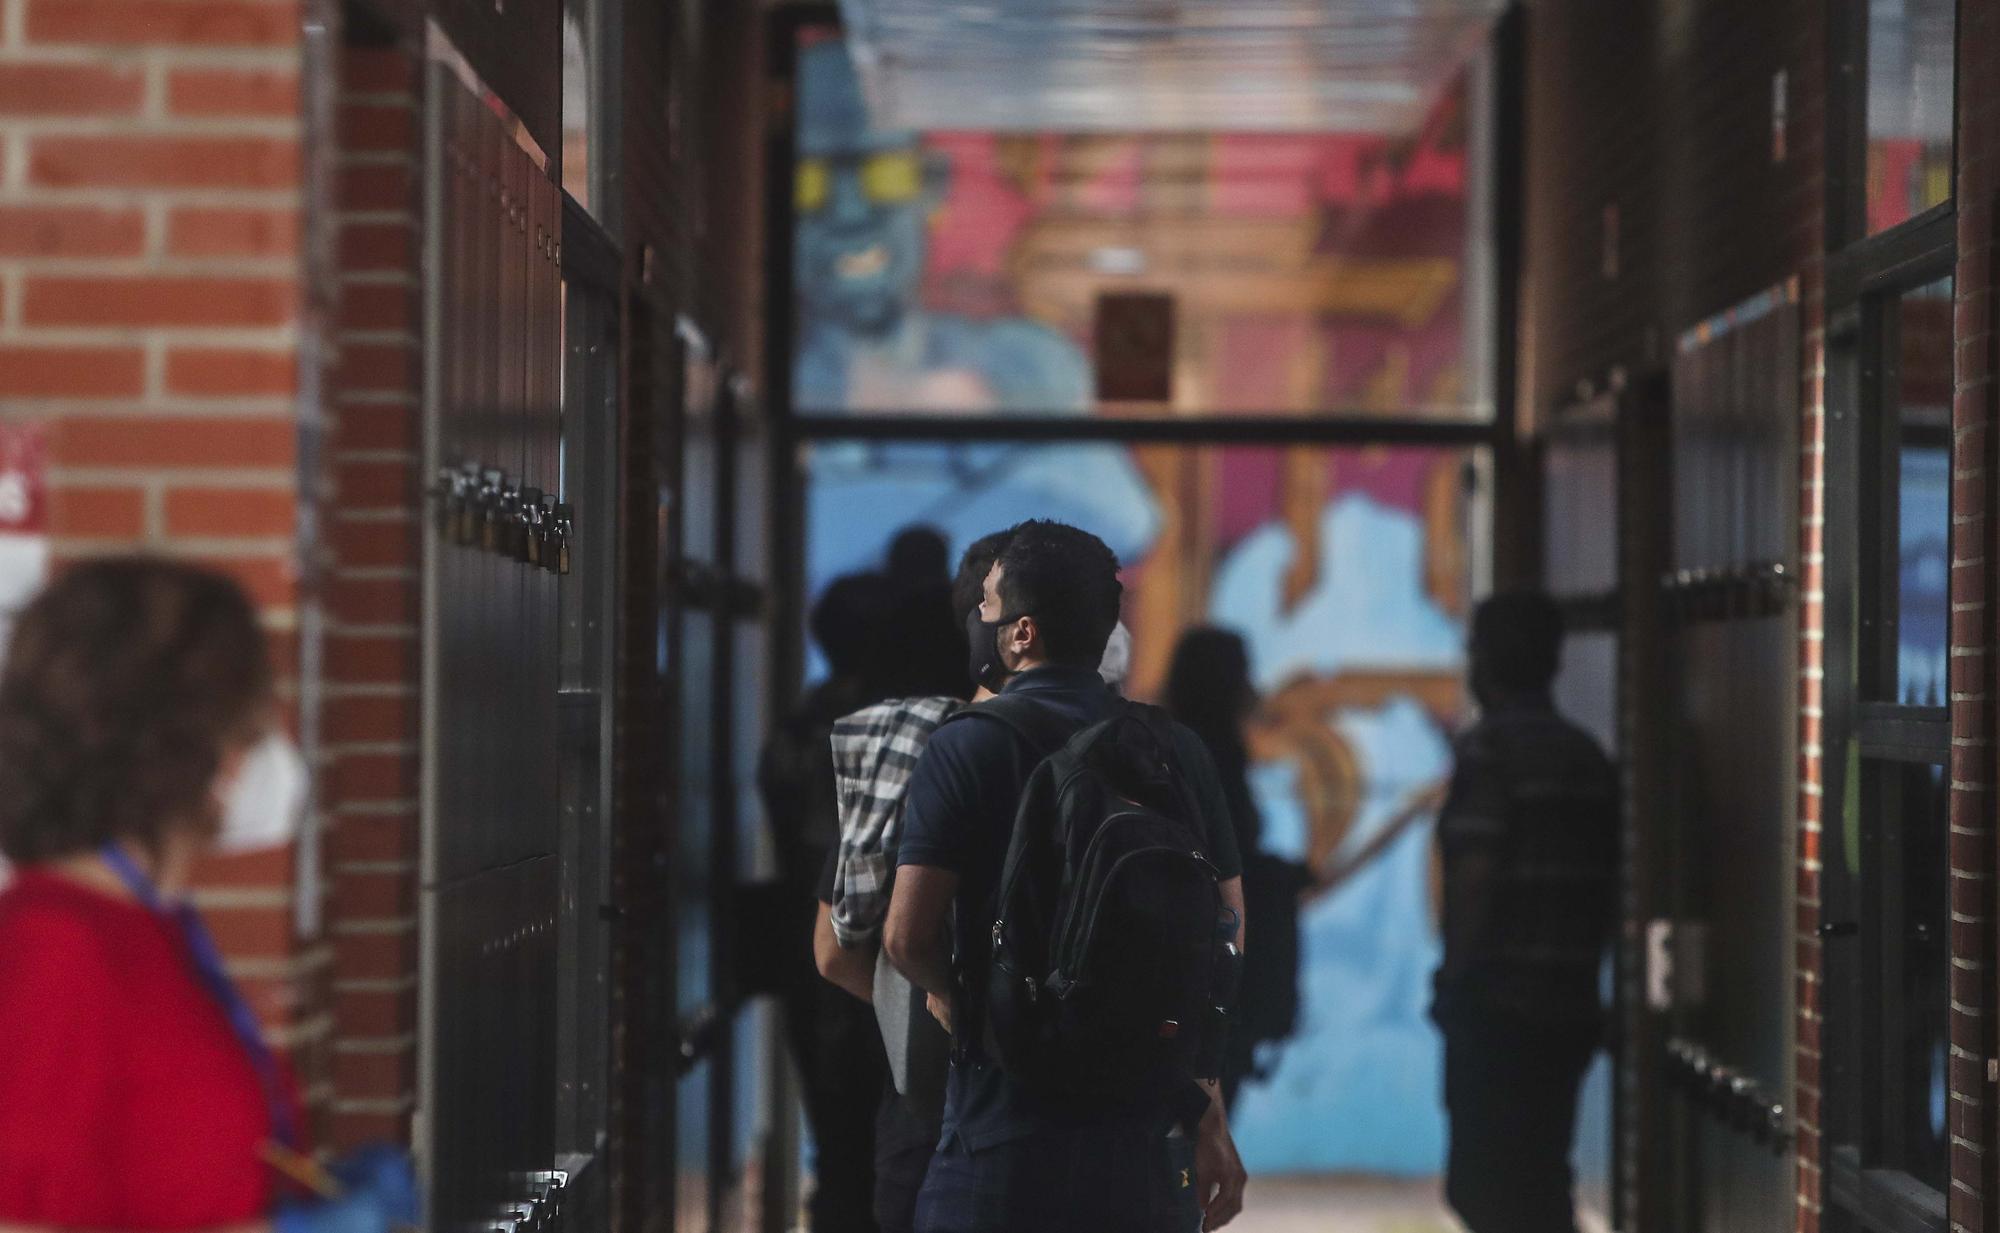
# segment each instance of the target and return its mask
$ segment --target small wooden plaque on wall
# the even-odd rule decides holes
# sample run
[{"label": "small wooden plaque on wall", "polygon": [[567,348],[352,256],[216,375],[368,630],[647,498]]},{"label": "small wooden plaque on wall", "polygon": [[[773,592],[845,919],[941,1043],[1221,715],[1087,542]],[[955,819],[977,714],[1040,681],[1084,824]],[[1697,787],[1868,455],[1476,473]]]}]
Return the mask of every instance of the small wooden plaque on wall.
[{"label": "small wooden plaque on wall", "polygon": [[1094,329],[1096,396],[1099,402],[1171,402],[1174,359],[1174,302],[1169,294],[1140,292],[1102,294],[1096,301]]}]

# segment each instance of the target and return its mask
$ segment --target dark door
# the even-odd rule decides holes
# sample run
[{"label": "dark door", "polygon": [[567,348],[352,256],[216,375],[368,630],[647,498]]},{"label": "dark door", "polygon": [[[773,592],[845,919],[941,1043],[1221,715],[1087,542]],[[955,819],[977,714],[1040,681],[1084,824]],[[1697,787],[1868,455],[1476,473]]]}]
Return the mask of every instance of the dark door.
[{"label": "dark door", "polygon": [[1665,920],[1653,939],[1655,955],[1671,954],[1672,978],[1660,981],[1659,1059],[1672,1081],[1668,1153],[1673,1177],[1670,1229],[1721,1232],[1790,1226],[1795,1184],[1785,1111],[1793,1068],[1793,950],[1797,686],[1796,541],[1799,350],[1796,290],[1788,285],[1750,300],[1682,337],[1672,372],[1673,569],[1661,585],[1668,677],[1662,695],[1667,815],[1663,838]]}]

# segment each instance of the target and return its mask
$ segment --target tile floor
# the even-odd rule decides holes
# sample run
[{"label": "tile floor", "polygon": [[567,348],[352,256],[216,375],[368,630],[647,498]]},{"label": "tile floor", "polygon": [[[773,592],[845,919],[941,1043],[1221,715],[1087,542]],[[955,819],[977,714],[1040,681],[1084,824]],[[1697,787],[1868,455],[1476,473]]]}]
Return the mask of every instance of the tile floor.
[{"label": "tile floor", "polygon": [[[1244,1214],[1230,1226],[1230,1233],[1463,1233],[1462,1228],[1443,1206],[1437,1179],[1408,1180],[1308,1177],[1254,1177]],[[1606,1224],[1591,1211],[1580,1213],[1579,1226],[1583,1233],[1608,1233]]]}]

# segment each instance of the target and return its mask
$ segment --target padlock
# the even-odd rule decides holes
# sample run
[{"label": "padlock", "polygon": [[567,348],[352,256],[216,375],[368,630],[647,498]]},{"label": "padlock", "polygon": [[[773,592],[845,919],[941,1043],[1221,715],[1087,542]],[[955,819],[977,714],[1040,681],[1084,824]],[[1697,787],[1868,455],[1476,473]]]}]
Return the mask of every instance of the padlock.
[{"label": "padlock", "polygon": [[524,487],[520,490],[519,511],[519,551],[515,555],[518,560],[531,565],[540,565],[542,557],[541,544],[543,532],[542,519],[544,493],[537,487]]},{"label": "padlock", "polygon": [[481,504],[484,499],[481,470],[477,462],[462,463],[454,485],[459,495],[453,538],[461,546],[471,547],[478,541]]},{"label": "padlock", "polygon": [[569,503],[555,505],[555,572],[566,577],[571,571],[571,550],[574,537],[573,508]]},{"label": "padlock", "polygon": [[557,503],[553,494],[543,493],[537,515],[537,532],[534,563],[554,574],[557,570]]},{"label": "padlock", "polygon": [[506,507],[513,489],[505,484],[505,473],[496,469],[488,469],[483,476],[480,545],[485,551],[496,552],[500,550]]}]

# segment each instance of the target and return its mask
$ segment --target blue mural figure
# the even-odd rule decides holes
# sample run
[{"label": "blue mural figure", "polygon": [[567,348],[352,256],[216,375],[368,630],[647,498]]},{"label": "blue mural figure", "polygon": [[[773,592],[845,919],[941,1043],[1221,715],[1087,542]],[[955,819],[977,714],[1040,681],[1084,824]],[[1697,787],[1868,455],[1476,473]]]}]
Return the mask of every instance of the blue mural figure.
[{"label": "blue mural figure", "polygon": [[[1439,949],[1427,901],[1428,827],[1412,827],[1336,894],[1312,902],[1302,915],[1301,1025],[1265,1084],[1246,1086],[1232,1122],[1246,1163],[1255,1171],[1431,1174],[1443,1155],[1438,1044],[1424,1013]],[[1209,618],[1245,633],[1259,690],[1275,693],[1291,681],[1383,667],[1452,674],[1462,661],[1463,630],[1423,588],[1425,531],[1417,516],[1357,493],[1337,496],[1319,514],[1317,586],[1294,605],[1283,602],[1286,575],[1302,545],[1284,523],[1267,523],[1242,540],[1218,567],[1209,601]],[[1362,848],[1393,822],[1411,796],[1449,772],[1450,742],[1416,699],[1396,694],[1374,708],[1344,709],[1330,720],[1359,763],[1362,798],[1341,852]],[[1295,859],[1306,856],[1308,826],[1293,764],[1284,761],[1257,768],[1251,784],[1266,818],[1266,849]]]},{"label": "blue mural figure", "polygon": [[[924,149],[916,132],[871,127],[853,65],[842,43],[827,40],[800,50],[794,275],[797,331],[792,402],[801,413],[1088,414],[1092,408],[1092,366],[1083,352],[1061,333],[1023,317],[978,319],[930,310],[920,300],[930,217],[943,198],[951,170],[943,156]],[[979,536],[1029,517],[1053,518],[1091,530],[1129,563],[1143,558],[1158,534],[1157,500],[1124,449],[1106,444],[1040,448],[993,443],[833,443],[814,447],[809,464],[807,583],[809,595],[843,572],[878,567],[890,538],[906,525],[929,524],[944,534],[955,553]]]},{"label": "blue mural figure", "polygon": [[916,132],[872,128],[852,62],[841,42],[829,41],[805,47],[799,57],[798,163],[795,170],[794,286],[799,334],[794,360],[793,403],[803,412],[866,411],[1081,413],[1090,405],[1092,369],[1085,355],[1062,334],[1022,317],[981,320],[927,310],[919,300],[930,218],[943,199],[951,170],[942,155],[923,150]]},{"label": "blue mural figure", "polygon": [[1948,694],[1947,679],[1949,619],[1949,533],[1950,450],[1906,448],[1902,450],[1899,513],[1900,568],[1898,582],[1899,700],[1910,705],[1943,706]]}]

